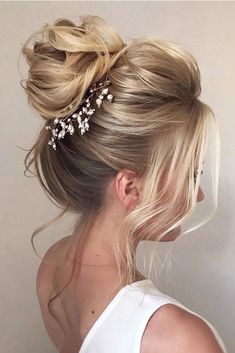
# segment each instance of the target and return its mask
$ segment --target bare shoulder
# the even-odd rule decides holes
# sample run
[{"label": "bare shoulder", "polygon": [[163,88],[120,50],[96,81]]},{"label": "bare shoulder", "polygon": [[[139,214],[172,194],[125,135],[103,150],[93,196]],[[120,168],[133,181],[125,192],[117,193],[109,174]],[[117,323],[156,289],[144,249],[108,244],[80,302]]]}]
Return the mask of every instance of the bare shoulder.
[{"label": "bare shoulder", "polygon": [[170,303],[162,306],[151,316],[143,336],[143,343],[141,353],[183,353],[187,352],[194,353],[224,353],[220,347],[213,333],[207,324],[202,319],[178,306]]},{"label": "bare shoulder", "polygon": [[52,245],[46,252],[40,264],[37,272],[36,281],[36,291],[41,311],[42,317],[44,324],[49,336],[56,347],[60,351],[64,341],[64,334],[55,318],[49,313],[48,306],[48,302],[53,291],[53,284],[55,271],[58,265],[58,264],[65,255],[67,248],[68,250],[69,239],[70,235],[61,239]]},{"label": "bare shoulder", "polygon": [[57,267],[60,262],[65,255],[66,251],[68,248],[69,238],[70,240],[71,236],[66,236],[61,239],[52,245],[46,252],[39,266],[37,271],[36,282],[36,290],[37,296],[46,296],[49,290],[50,292],[53,281],[54,274]]}]

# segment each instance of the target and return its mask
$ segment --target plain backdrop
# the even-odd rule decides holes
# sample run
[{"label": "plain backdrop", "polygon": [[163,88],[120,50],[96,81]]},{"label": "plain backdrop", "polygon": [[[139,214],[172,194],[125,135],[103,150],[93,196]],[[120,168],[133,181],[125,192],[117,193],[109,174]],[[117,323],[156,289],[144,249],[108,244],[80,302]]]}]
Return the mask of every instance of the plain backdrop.
[{"label": "plain backdrop", "polygon": [[[30,240],[33,231],[43,223],[48,221],[59,212],[56,207],[49,201],[36,178],[26,178],[23,174],[24,169],[23,160],[25,153],[18,146],[29,148],[40,129],[41,121],[38,114],[29,107],[24,93],[19,81],[26,76],[18,72],[17,61],[19,52],[23,43],[33,31],[37,30],[46,22],[51,23],[59,17],[66,17],[79,24],[79,16],[89,14],[103,16],[127,42],[135,37],[147,35],[175,41],[193,54],[197,60],[200,68],[202,80],[202,92],[201,99],[211,106],[219,122],[221,133],[221,161],[218,210],[213,219],[198,229],[179,238],[173,243],[162,243],[158,250],[159,257],[164,256],[172,246],[172,270],[162,269],[158,285],[161,290],[174,297],[209,320],[217,329],[224,341],[229,352],[235,352],[234,328],[235,324],[235,255],[234,215],[235,201],[235,97],[235,2],[229,2],[96,2],[23,2],[0,2],[1,53],[0,60],[1,119],[0,139],[1,149],[1,208],[0,269],[0,351],[6,353],[52,353],[56,351],[44,328],[35,291],[35,279],[40,260],[33,251]],[[49,246],[62,237],[70,234],[74,219],[71,215],[67,215],[58,223],[48,228],[36,237],[36,248],[42,257]],[[138,249],[139,267],[143,266],[143,259],[148,260],[148,247],[153,249],[154,244],[143,242]],[[204,182],[205,201],[198,208],[198,216],[208,211],[207,196],[209,185],[205,177]],[[145,252],[142,245],[146,245]]]}]

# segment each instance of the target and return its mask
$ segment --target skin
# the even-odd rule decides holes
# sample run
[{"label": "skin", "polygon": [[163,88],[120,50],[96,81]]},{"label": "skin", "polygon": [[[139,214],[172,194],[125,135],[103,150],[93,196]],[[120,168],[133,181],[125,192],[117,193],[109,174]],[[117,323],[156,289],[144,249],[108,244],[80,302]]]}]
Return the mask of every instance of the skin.
[{"label": "skin", "polygon": [[[108,207],[104,208],[102,215],[98,218],[86,239],[84,243],[83,252],[81,263],[97,265],[110,265],[115,266],[115,260],[113,250],[113,243],[116,238],[120,237],[119,228],[118,226],[125,215],[134,207],[139,198],[141,186],[141,181],[133,171],[123,169],[119,171],[114,179],[110,183],[107,188],[106,199]],[[180,235],[181,227],[179,226],[168,233],[161,241],[173,241]],[[199,188],[197,202],[204,200],[204,194],[200,186]],[[97,256],[97,254],[102,254],[102,256]]]},{"label": "skin", "polygon": [[[123,217],[134,207],[139,198],[141,187],[141,182],[132,171],[122,169],[110,183],[107,188],[106,200],[109,207],[105,209],[87,237],[82,247],[81,268],[81,286],[78,282],[77,298],[83,304],[84,312],[81,317],[80,334],[74,336],[75,340],[73,345],[76,349],[64,345],[64,338],[63,333],[54,318],[49,314],[47,304],[53,289],[53,279],[55,267],[42,262],[37,273],[37,294],[45,326],[50,337],[55,345],[61,353],[77,353],[79,347],[96,320],[108,304],[104,299],[107,298],[107,294],[115,290],[118,279],[114,256],[112,248],[115,238],[120,236],[118,225]],[[141,353],[223,353],[208,326],[200,319],[194,315],[173,304],[165,304],[154,313],[149,320],[141,340]],[[69,247],[70,235],[55,243],[47,252],[44,258],[55,263],[60,262]],[[180,226],[167,233],[169,235],[161,241],[173,241],[180,233]],[[203,201],[205,195],[199,187],[197,202]],[[95,314],[90,314],[92,308]],[[101,309],[99,303],[103,303]],[[113,299],[109,297],[109,301]],[[60,311],[60,307],[56,308]]]},{"label": "skin", "polygon": [[[97,220],[86,241],[81,264],[92,264],[96,273],[93,277],[98,278],[96,265],[100,267],[101,273],[105,273],[106,280],[104,286],[107,286],[107,282],[108,274],[107,269],[109,265],[113,269],[110,273],[109,284],[114,283],[116,278],[115,264],[115,260],[113,252],[113,244],[116,237],[120,237],[119,228],[118,226],[123,217],[135,206],[140,194],[141,186],[141,180],[139,180],[134,172],[127,170],[120,170],[107,187],[107,200],[108,208],[104,209],[102,216]],[[173,304],[166,304],[159,308],[151,317],[147,325],[141,341],[141,353],[183,353],[187,352],[194,353],[223,353],[211,331],[203,320],[179,307]],[[181,227],[179,226],[168,233],[161,241],[173,241],[181,234]],[[204,194],[200,186],[197,197],[197,202],[201,202],[204,198]],[[82,267],[86,272],[86,266]],[[136,276],[135,281],[140,280]],[[98,253],[103,256],[97,256]]]}]

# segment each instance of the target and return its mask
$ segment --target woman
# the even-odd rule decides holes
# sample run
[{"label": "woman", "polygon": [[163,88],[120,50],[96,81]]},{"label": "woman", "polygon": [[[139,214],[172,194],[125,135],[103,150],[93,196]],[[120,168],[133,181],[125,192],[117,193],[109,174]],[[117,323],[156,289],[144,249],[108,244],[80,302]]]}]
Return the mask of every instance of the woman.
[{"label": "woman", "polygon": [[[27,40],[22,49],[29,65],[29,76],[24,87],[29,103],[37,110],[45,121],[34,145],[27,154],[25,159],[26,171],[33,164],[41,183],[50,197],[62,210],[60,217],[68,211],[76,213],[79,217],[71,235],[63,238],[47,251],[37,273],[37,293],[45,325],[52,340],[61,353],[105,352],[172,353],[217,353],[226,352],[223,342],[213,326],[206,320],[154,287],[149,275],[144,275],[137,270],[135,259],[136,247],[141,240],[172,241],[180,234],[180,226],[204,197],[203,192],[199,185],[205,151],[207,125],[214,120],[212,109],[198,98],[201,92],[199,68],[195,59],[185,50],[174,43],[153,38],[138,38],[127,45],[113,29],[99,16],[84,16],[79,26],[66,19],[59,19],[52,25],[47,24]],[[27,45],[37,34],[42,36],[34,42],[33,50]]]}]

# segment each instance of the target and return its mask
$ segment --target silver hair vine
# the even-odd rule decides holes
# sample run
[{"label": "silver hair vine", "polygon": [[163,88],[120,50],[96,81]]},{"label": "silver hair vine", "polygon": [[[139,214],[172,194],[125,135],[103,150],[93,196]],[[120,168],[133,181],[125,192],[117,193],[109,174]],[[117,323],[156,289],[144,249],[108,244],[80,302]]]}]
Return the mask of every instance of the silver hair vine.
[{"label": "silver hair vine", "polygon": [[[89,128],[89,122],[91,115],[95,113],[96,108],[91,108],[91,101],[96,91],[102,89],[102,91],[98,98],[95,101],[98,108],[102,105],[104,98],[111,102],[113,98],[113,95],[109,93],[109,90],[107,86],[111,85],[111,81],[107,78],[105,82],[98,82],[94,84],[88,88],[88,94],[85,95],[85,101],[80,104],[74,111],[65,117],[61,118],[59,117],[54,119],[53,127],[49,126],[44,127],[47,130],[51,130],[52,136],[48,143],[50,145],[56,150],[56,139],[63,139],[66,133],[74,134],[75,130],[73,123],[76,120],[82,136]],[[68,108],[69,109],[73,108],[71,104]]]}]

